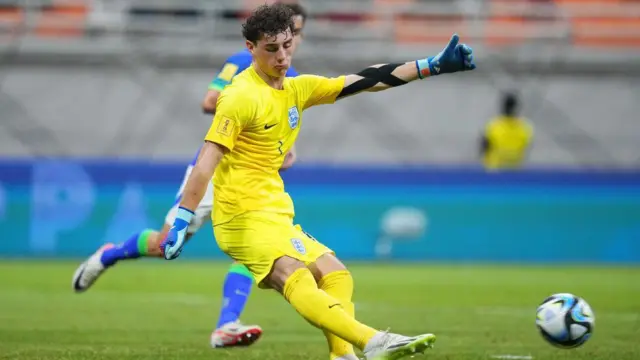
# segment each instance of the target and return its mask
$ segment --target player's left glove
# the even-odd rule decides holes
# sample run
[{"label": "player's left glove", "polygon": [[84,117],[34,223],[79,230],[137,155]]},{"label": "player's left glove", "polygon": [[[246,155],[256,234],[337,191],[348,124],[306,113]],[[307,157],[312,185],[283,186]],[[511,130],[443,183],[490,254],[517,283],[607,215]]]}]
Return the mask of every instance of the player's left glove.
[{"label": "player's left glove", "polygon": [[416,61],[419,77],[423,78],[427,76],[432,76],[449,73],[472,70],[476,68],[474,61],[472,48],[465,44],[459,44],[459,36],[454,34],[445,48],[435,56]]},{"label": "player's left glove", "polygon": [[161,244],[161,249],[166,260],[173,260],[179,256],[183,248],[188,227],[194,215],[193,212],[185,208],[179,207],[173,225],[169,231],[165,240]]}]

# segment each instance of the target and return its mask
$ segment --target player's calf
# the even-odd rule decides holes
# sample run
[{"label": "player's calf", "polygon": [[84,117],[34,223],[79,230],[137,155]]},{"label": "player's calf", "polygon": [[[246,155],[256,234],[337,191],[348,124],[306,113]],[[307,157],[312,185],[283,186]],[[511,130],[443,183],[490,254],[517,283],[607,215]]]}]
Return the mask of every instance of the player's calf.
[{"label": "player's calf", "polygon": [[320,289],[310,270],[301,261],[285,256],[275,261],[272,271],[266,279],[268,285],[280,292],[291,305],[308,321],[314,325],[362,349],[366,344],[377,332],[376,330],[356,321],[353,317],[344,310],[341,302]]},{"label": "player's calf", "polygon": [[238,322],[247,302],[249,296],[251,292],[254,279],[249,270],[243,265],[239,263],[233,263],[228,270],[223,286],[223,300],[216,329],[220,329],[228,324]]},{"label": "player's calf", "polygon": [[[353,279],[350,273],[342,263],[331,253],[326,253],[307,266],[313,275],[318,285],[318,288],[324,291],[329,295],[340,302],[340,305],[345,312],[353,318],[355,318],[355,308],[352,300],[354,284]],[[356,356],[352,345],[329,331],[323,330],[329,346],[330,354],[332,359],[349,359]]]},{"label": "player's calf", "polygon": [[91,287],[106,270],[121,260],[130,259],[136,259],[144,256],[157,257],[163,256],[159,245],[161,242],[164,231],[160,233],[152,230],[145,230],[132,236],[128,240],[119,245],[107,244],[101,247],[78,267],[75,272],[72,281],[72,286],[75,292],[82,292]]},{"label": "player's calf", "polygon": [[[426,334],[415,337],[410,337],[378,331],[358,321],[347,311],[343,304],[352,290],[352,286],[337,286],[335,296],[342,296],[346,299],[341,301],[319,288],[311,271],[304,266],[300,261],[285,256],[275,261],[272,271],[266,279],[268,284],[281,292],[284,296],[303,317],[314,325],[363,350],[367,360],[394,360],[420,353],[433,346],[436,337],[431,334]],[[351,278],[346,270],[332,272],[323,278],[324,282],[347,285],[347,280]],[[328,263],[336,263],[328,257],[324,256]],[[335,279],[326,278],[331,274],[336,274]],[[325,284],[328,289],[332,287]]]},{"label": "player's calf", "polygon": [[[165,239],[170,228],[166,223],[160,232],[148,229],[135,234],[123,243],[113,248],[106,251],[102,258],[103,262],[106,267],[112,266],[117,262],[122,260],[135,259],[142,257],[163,257],[161,242]],[[192,234],[187,234],[187,241]]]},{"label": "player's calf", "polygon": [[105,251],[100,259],[105,267],[109,267],[122,260],[135,259],[142,257],[158,257],[162,255],[160,248],[160,244],[162,240],[162,234],[165,232],[160,233],[156,231],[148,229],[133,235],[126,241]]}]

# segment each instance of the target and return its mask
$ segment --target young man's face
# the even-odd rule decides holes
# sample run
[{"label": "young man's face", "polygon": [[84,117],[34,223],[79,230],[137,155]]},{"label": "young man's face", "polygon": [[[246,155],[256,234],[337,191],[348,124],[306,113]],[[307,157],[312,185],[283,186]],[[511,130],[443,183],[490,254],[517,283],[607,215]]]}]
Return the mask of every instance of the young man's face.
[{"label": "young man's face", "polygon": [[294,29],[293,33],[294,37],[294,53],[297,48],[302,42],[303,38],[303,34],[304,22],[303,18],[301,15],[297,15],[293,17],[294,23]]},{"label": "young man's face", "polygon": [[284,77],[291,64],[292,55],[295,49],[295,41],[293,33],[290,28],[276,36],[262,36],[255,44],[247,40],[247,46],[252,54],[259,69],[271,77]]}]

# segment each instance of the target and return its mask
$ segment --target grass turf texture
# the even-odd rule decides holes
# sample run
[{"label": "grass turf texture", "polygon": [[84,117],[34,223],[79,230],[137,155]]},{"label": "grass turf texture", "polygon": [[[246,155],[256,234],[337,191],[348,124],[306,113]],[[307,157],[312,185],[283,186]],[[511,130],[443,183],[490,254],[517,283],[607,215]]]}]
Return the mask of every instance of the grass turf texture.
[{"label": "grass turf texture", "polygon": [[[255,289],[243,317],[243,321],[260,324],[266,333],[255,346],[246,349],[214,350],[209,348],[208,339],[220,305],[221,283],[229,263],[214,263],[178,261],[167,263],[158,260],[120,264],[109,272],[87,293],[77,295],[71,292],[70,281],[77,262],[0,261],[0,359],[65,359],[69,360],[104,359],[130,360],[137,359],[230,359],[257,360],[284,359],[327,360],[328,356],[324,336],[295,313],[286,302],[273,292]],[[357,264],[350,264],[356,283],[355,301],[358,318],[375,327],[408,334],[432,332],[438,336],[436,347],[424,356],[430,359],[490,359],[498,355],[521,355],[543,360],[563,359],[615,360],[640,359],[640,268],[487,266]],[[559,292],[570,292],[585,298],[593,307],[596,317],[595,336],[583,347],[571,350],[556,349],[543,341],[535,327],[535,308],[546,296]]]}]

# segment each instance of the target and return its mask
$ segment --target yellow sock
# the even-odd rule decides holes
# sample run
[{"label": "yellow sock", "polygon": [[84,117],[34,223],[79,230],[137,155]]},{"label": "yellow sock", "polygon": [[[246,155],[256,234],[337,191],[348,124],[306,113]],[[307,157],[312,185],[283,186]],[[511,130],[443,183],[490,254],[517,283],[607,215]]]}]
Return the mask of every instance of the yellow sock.
[{"label": "yellow sock", "polygon": [[[318,287],[332,297],[340,302],[344,311],[354,319],[355,311],[354,305],[351,300],[352,298],[354,285],[352,276],[347,270],[331,272],[323,277],[318,283]],[[336,359],[348,354],[355,354],[351,344],[327,330],[323,330],[329,346],[330,354],[330,360]]]},{"label": "yellow sock", "polygon": [[313,276],[308,269],[304,268],[295,271],[286,282],[284,286],[284,296],[292,305],[305,319],[319,328],[330,332],[345,340],[363,350],[369,340],[376,334],[376,330],[358,322],[344,310],[340,302],[327,294],[325,291],[319,289]]}]

